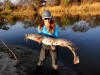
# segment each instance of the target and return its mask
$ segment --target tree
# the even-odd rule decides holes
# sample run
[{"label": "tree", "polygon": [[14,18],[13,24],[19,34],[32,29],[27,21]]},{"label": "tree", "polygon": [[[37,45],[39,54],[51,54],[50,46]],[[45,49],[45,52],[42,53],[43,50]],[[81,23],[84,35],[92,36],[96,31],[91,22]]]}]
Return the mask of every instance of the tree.
[{"label": "tree", "polygon": [[7,2],[4,7],[4,9],[6,9],[10,10],[12,8],[12,4],[9,2]]},{"label": "tree", "polygon": [[66,5],[73,0],[62,0],[60,1],[61,5]]},{"label": "tree", "polygon": [[31,0],[32,4],[37,8],[39,8],[42,4],[42,0]]},{"label": "tree", "polygon": [[59,5],[60,4],[60,0],[48,0],[47,2],[46,0],[46,5],[52,5],[50,6],[55,5]]}]

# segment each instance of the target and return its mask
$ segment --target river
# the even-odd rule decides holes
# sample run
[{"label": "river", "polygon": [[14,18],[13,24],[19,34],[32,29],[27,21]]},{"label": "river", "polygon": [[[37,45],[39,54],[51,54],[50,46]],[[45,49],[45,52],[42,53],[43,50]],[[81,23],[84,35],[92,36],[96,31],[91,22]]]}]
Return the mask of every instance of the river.
[{"label": "river", "polygon": [[[73,57],[70,51],[67,50],[69,49],[64,48],[60,48],[59,51],[59,56],[58,56],[61,61],[62,61],[67,67],[69,63],[71,67],[72,65],[72,68],[76,69],[76,70],[78,73],[78,75],[95,75],[100,74],[100,55],[100,22],[100,16],[81,16],[77,15],[77,16],[66,15],[64,16],[56,16],[52,19],[59,25],[59,38],[62,38],[67,39],[73,42],[77,45],[79,49],[78,50],[78,54],[80,58],[80,63],[76,65],[73,64]],[[29,20],[31,19],[23,19],[15,18],[7,19],[3,17],[0,17],[0,38],[1,38],[6,41],[4,42],[8,45],[18,45],[26,47],[40,51],[40,45],[37,43],[30,40],[26,42],[25,39],[25,34],[30,33],[37,33],[37,26],[39,25],[41,18],[40,16],[36,16],[36,18]]]}]

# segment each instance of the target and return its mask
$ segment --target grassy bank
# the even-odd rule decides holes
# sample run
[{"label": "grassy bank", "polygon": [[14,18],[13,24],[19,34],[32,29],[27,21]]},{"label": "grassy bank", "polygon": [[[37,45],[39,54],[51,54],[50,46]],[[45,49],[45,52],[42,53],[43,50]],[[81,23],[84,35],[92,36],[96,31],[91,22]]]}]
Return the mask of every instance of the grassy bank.
[{"label": "grassy bank", "polygon": [[32,16],[37,13],[41,14],[41,12],[43,12],[45,10],[50,10],[53,16],[57,16],[70,15],[78,15],[85,16],[90,15],[95,16],[96,15],[100,15],[100,3],[98,3],[100,2],[96,3],[88,4],[90,3],[78,5],[66,6],[60,6],[62,5],[56,6],[47,6],[39,7],[41,8],[37,9],[38,11],[33,10],[36,9],[32,6],[26,5],[28,6],[21,7],[14,10],[8,10],[6,9],[1,12],[0,13],[1,16],[2,14],[5,15],[10,15],[20,17],[25,17],[23,18],[27,17]]},{"label": "grassy bank", "polygon": [[36,13],[37,12],[33,10],[35,9],[31,6],[23,6],[25,7],[21,7],[14,10],[10,9],[4,9],[4,10],[0,12],[0,16],[4,17],[5,18],[9,21],[11,21],[17,18],[18,19],[23,19],[21,20],[26,19],[33,19]]},{"label": "grassy bank", "polygon": [[32,16],[37,12],[35,12],[33,7],[31,6],[23,6],[25,7],[21,7],[13,10],[14,9],[4,9],[4,10],[0,12],[1,15],[7,15],[20,16]]},{"label": "grassy bank", "polygon": [[[52,7],[48,6],[45,7],[45,6],[39,9],[39,11],[40,15],[42,11],[46,10],[50,10],[53,16],[57,16],[65,14],[78,15],[100,15],[100,3],[94,3],[90,4],[87,4],[75,5],[67,7],[60,6],[56,6]],[[53,13],[58,13],[56,14]]]},{"label": "grassy bank", "polygon": [[15,10],[10,14],[15,15],[20,15],[21,16],[22,15],[31,16],[35,14],[35,11],[33,7],[28,5],[27,6],[21,7]]}]

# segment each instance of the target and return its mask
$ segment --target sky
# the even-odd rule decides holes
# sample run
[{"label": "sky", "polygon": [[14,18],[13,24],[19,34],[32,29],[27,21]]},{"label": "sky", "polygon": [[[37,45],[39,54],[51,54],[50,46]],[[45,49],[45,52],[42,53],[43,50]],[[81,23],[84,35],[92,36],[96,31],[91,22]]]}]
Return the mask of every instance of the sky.
[{"label": "sky", "polygon": [[19,3],[21,1],[19,0],[9,0],[11,3],[15,5]]},{"label": "sky", "polygon": [[[8,0],[9,1],[13,4],[15,5],[19,3],[21,0]],[[0,0],[0,2],[5,3],[7,0]]]},{"label": "sky", "polygon": [[4,3],[4,2],[8,0],[0,0],[0,2]]}]

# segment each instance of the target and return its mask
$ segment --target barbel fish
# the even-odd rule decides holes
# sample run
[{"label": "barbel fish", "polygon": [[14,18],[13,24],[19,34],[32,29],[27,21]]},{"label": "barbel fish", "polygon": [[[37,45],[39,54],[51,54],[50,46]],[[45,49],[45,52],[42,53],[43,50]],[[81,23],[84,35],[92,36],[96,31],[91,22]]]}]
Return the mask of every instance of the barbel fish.
[{"label": "barbel fish", "polygon": [[68,40],[58,38],[54,38],[42,36],[37,34],[26,34],[25,37],[27,39],[33,40],[39,43],[42,43],[46,45],[57,46],[65,47],[69,48],[69,49],[72,53],[74,57],[73,63],[76,64],[80,63],[79,62],[79,56],[77,54],[76,50],[78,49],[75,44]]}]

